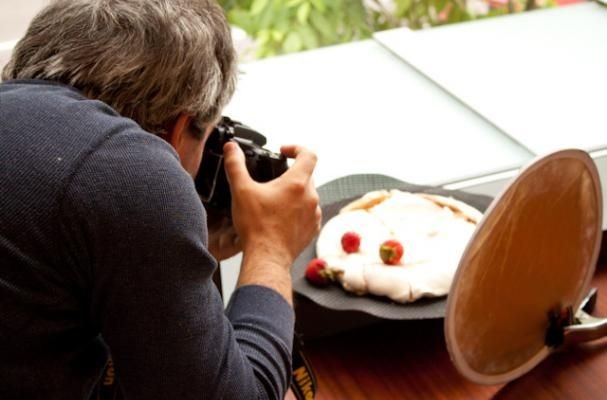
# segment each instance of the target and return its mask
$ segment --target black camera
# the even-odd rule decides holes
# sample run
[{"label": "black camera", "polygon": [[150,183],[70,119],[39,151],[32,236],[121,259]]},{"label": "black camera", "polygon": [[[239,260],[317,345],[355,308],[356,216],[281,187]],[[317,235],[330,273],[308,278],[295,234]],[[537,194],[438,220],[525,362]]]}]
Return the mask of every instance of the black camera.
[{"label": "black camera", "polygon": [[262,134],[239,122],[224,116],[209,136],[205,145],[201,166],[195,180],[196,189],[205,207],[229,215],[231,208],[231,194],[224,167],[223,147],[226,142],[233,141],[239,145],[245,154],[247,170],[254,180],[260,182],[267,182],[283,174],[288,168],[287,160],[284,155],[275,153],[263,148],[266,143],[266,138]]}]

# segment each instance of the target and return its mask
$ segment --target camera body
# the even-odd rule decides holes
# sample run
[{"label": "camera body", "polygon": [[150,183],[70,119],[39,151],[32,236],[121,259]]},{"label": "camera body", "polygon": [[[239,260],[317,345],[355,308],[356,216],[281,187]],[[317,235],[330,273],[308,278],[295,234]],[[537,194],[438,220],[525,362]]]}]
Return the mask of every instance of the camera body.
[{"label": "camera body", "polygon": [[231,208],[231,198],[230,189],[224,167],[223,145],[229,141],[236,142],[244,152],[247,170],[254,180],[260,182],[267,182],[283,174],[288,168],[287,160],[284,155],[271,152],[263,147],[266,143],[266,137],[241,123],[224,116],[211,133],[205,145],[201,166],[195,180],[196,189],[205,207],[214,211],[229,215]]}]

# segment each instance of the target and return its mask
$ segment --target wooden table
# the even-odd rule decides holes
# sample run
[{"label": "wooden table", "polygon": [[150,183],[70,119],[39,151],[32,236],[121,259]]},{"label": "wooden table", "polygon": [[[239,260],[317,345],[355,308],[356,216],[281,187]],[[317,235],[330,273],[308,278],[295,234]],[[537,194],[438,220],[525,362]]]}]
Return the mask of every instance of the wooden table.
[{"label": "wooden table", "polygon": [[[346,399],[350,400],[363,399],[545,399],[607,399],[607,338],[588,343],[552,354],[537,367],[522,377],[505,385],[487,386],[477,385],[466,380],[458,373],[450,361],[444,340],[442,320],[425,320],[381,323],[339,334],[307,341],[305,351],[314,368],[318,382],[317,399]],[[601,257],[592,285],[600,289],[594,316],[607,316],[607,259]],[[286,399],[295,398],[290,393]]]}]

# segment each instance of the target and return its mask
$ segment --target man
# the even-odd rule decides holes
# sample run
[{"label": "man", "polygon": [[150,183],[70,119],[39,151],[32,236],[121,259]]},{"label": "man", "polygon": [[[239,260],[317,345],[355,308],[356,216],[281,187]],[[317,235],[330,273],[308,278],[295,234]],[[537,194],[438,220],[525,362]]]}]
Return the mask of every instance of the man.
[{"label": "man", "polygon": [[[234,90],[236,64],[230,33],[221,9],[211,0],[57,0],[36,16],[4,69],[0,89],[0,377],[0,399],[88,399],[111,351],[119,383],[127,399],[210,399],[283,398],[289,377],[294,318],[289,269],[294,259],[319,230],[320,210],[311,175],[316,163],[314,154],[298,146],[284,146],[281,151],[296,161],[279,179],[261,185],[251,179],[246,169],[242,152],[235,143],[225,144],[225,166],[231,186],[234,239],[229,230],[207,233],[206,214],[193,185],[206,139]],[[225,313],[220,295],[210,279],[220,259],[243,249],[238,286]]]}]

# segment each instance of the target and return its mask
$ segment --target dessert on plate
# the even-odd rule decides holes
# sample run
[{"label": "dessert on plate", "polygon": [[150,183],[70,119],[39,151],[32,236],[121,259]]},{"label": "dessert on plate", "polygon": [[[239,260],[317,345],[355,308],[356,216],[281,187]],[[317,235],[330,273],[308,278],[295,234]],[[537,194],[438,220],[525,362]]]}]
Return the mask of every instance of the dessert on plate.
[{"label": "dessert on plate", "polygon": [[482,215],[480,211],[456,199],[432,194],[406,192],[398,190],[382,190],[370,192],[342,208],[339,213],[325,224],[320,233],[316,245],[316,258],[310,262],[305,274],[307,280],[313,284],[320,285],[336,281],[347,291],[360,295],[369,294],[386,297],[398,303],[408,303],[423,297],[435,297],[447,294],[462,254]]}]

